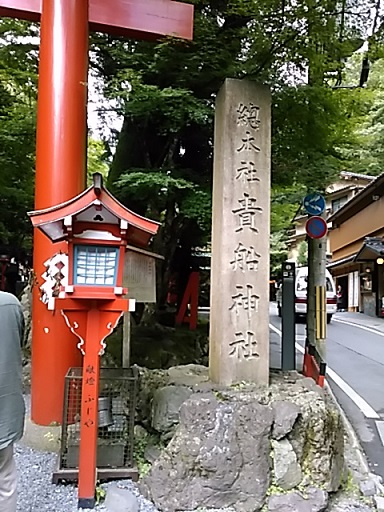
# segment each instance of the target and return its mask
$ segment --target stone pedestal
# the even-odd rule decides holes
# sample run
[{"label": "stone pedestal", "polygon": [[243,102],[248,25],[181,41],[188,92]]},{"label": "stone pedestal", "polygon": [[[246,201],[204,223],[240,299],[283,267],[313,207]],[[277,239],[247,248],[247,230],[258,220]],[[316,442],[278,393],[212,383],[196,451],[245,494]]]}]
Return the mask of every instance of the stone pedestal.
[{"label": "stone pedestal", "polygon": [[227,79],[217,97],[216,110],[214,150],[213,206],[210,321],[210,354],[209,367],[211,380],[224,386],[245,380],[267,385],[269,373],[269,258],[270,224],[270,137],[271,125],[269,88],[250,81]]}]

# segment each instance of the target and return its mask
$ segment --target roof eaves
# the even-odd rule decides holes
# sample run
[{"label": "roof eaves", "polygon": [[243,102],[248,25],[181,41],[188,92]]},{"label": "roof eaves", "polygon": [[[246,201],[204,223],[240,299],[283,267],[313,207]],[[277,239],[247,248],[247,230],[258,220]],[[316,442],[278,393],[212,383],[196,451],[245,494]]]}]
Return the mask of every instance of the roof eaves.
[{"label": "roof eaves", "polygon": [[361,179],[373,180],[377,178],[377,176],[369,175],[347,171],[341,171],[340,175],[342,176],[346,176],[354,178]]},{"label": "roof eaves", "polygon": [[352,210],[351,206],[358,205],[359,202],[363,202],[363,199],[369,196],[375,189],[381,185],[384,185],[384,172],[378,176],[362,190],[348,201],[338,210],[329,217],[328,216],[327,222],[333,222],[343,215],[347,214],[348,210]]}]

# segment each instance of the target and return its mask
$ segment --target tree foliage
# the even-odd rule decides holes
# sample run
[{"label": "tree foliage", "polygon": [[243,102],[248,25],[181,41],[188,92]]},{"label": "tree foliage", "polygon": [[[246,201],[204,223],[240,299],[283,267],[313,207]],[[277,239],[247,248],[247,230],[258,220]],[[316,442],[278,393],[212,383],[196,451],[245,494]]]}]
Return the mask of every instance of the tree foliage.
[{"label": "tree foliage", "polygon": [[35,151],[35,117],[37,85],[37,45],[28,41],[37,34],[34,26],[12,20],[0,20],[0,173],[0,245],[18,249],[31,247],[31,227],[26,212],[33,208],[34,173]]},{"label": "tree foliage", "polygon": [[[367,88],[358,91],[360,108],[354,119],[355,123],[353,130],[354,132],[355,142],[353,145],[342,148],[344,155],[349,161],[349,168],[353,171],[373,175],[377,175],[383,172],[384,166],[384,149],[383,145],[384,129],[384,81],[383,77],[384,69],[384,57],[372,63]],[[349,62],[348,77],[349,81],[356,80],[356,76],[359,72],[359,61],[355,58]]]}]

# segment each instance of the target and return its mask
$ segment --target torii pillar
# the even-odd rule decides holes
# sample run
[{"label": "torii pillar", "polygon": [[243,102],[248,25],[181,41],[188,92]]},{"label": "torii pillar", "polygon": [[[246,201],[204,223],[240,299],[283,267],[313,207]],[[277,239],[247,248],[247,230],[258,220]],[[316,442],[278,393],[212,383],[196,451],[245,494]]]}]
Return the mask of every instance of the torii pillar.
[{"label": "torii pillar", "polygon": [[[11,16],[33,21],[41,21],[41,36],[38,99],[35,209],[40,210],[66,201],[77,195],[85,188],[86,180],[88,47],[89,29],[136,38],[153,39],[168,35],[192,40],[193,20],[193,6],[171,0],[0,0],[0,16]],[[32,401],[31,418],[38,424],[46,425],[62,421],[64,380],[67,370],[82,363],[75,336],[66,328],[62,315],[49,311],[41,301],[39,287],[43,284],[44,262],[61,250],[66,251],[65,243],[52,245],[37,229],[34,235],[34,268],[38,283],[34,288],[32,326]]]}]

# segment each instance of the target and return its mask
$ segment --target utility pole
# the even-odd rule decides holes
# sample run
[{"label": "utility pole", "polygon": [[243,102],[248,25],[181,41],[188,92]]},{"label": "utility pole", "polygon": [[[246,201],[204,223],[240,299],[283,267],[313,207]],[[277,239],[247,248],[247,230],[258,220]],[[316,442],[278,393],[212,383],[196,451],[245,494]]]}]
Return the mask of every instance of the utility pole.
[{"label": "utility pole", "polygon": [[325,201],[322,195],[316,192],[306,196],[304,200],[304,207],[309,215],[306,225],[307,238],[308,244],[308,266],[307,289],[307,340],[310,346],[315,347],[320,357],[325,361],[326,355],[326,322],[327,318],[326,313],[326,243],[327,225],[325,219]]},{"label": "utility pole", "polygon": [[316,308],[315,299],[314,260],[314,241],[311,237],[307,236],[308,250],[308,266],[307,289],[307,306],[306,327],[306,331],[307,337],[309,344],[314,346],[316,343],[316,323],[315,312]]},{"label": "utility pole", "polygon": [[308,237],[308,272],[307,295],[307,336],[310,344],[316,346],[318,352],[322,359],[326,360],[326,319],[327,321],[326,309],[326,237],[316,239]]}]

